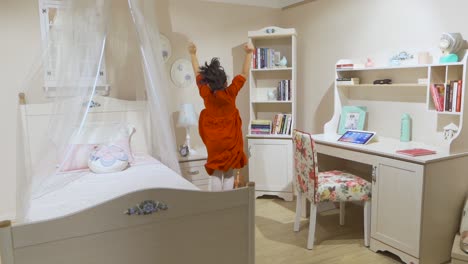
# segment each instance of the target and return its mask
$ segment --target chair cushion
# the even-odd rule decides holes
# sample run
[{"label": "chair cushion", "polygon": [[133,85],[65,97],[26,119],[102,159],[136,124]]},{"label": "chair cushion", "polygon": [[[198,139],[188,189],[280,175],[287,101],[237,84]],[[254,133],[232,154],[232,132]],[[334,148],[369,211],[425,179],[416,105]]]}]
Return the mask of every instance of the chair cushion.
[{"label": "chair cushion", "polygon": [[318,202],[333,201],[331,202],[350,201],[365,201],[370,200],[371,194],[371,183],[355,175],[337,170],[333,170],[335,171],[320,172],[318,176],[318,186],[315,199]]}]

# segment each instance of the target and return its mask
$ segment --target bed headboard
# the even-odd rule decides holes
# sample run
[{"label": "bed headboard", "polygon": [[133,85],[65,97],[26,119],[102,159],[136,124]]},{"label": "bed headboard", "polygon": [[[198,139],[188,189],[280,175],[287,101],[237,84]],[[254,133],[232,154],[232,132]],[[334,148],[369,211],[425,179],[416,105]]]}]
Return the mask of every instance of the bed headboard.
[{"label": "bed headboard", "polygon": [[[127,123],[135,127],[136,131],[133,135],[131,141],[131,148],[134,153],[148,153],[147,130],[149,122],[149,118],[146,109],[146,101],[127,101],[109,97],[95,96],[93,100],[100,106],[91,108],[87,119],[91,122],[116,122]],[[20,103],[21,123],[23,130],[23,138],[25,159],[30,160],[25,164],[37,164],[40,160],[42,149],[42,143],[48,132],[48,127],[50,118],[53,113],[53,103],[37,104],[27,104],[20,93]]]}]

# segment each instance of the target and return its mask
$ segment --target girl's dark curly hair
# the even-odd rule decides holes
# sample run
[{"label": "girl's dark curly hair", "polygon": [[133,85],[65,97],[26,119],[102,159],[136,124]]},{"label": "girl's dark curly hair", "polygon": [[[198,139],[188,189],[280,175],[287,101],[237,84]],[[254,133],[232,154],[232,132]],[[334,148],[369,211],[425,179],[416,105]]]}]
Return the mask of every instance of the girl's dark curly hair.
[{"label": "girl's dark curly hair", "polygon": [[224,90],[226,87],[227,77],[223,67],[221,66],[218,58],[213,58],[209,65],[206,61],[204,66],[200,66],[200,73],[202,77],[201,83],[204,84],[208,84],[211,90],[211,91]]}]

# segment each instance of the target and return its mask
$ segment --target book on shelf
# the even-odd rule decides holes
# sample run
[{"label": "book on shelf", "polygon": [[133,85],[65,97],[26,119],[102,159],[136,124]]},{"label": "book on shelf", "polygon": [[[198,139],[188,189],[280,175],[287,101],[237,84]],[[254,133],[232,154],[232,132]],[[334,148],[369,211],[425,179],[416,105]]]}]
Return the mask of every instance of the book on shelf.
[{"label": "book on shelf", "polygon": [[282,80],[278,82],[277,91],[277,100],[280,101],[287,101],[291,100],[291,80]]},{"label": "book on shelf", "polygon": [[256,48],[253,53],[252,66],[253,69],[261,69],[276,68],[279,63],[280,57],[281,56],[280,52],[274,49],[270,48]]},{"label": "book on shelf", "polygon": [[396,153],[411,156],[419,156],[436,154],[436,151],[422,148],[413,148],[411,149],[397,150]]},{"label": "book on shelf", "polygon": [[289,135],[291,134],[292,122],[292,115],[290,114],[285,114],[279,113],[274,116],[273,123],[271,131],[271,134],[278,134]]},{"label": "book on shelf", "polygon": [[445,88],[444,84],[431,84],[430,88],[430,92],[433,100],[434,106],[437,111],[444,111],[444,104]]},{"label": "book on shelf", "polygon": [[[444,86],[443,96],[442,103],[438,104],[443,106],[439,108],[436,106],[437,111],[453,112],[461,112],[461,99],[463,91],[462,80],[453,80],[444,85],[442,84],[437,84],[431,85],[431,94],[434,100],[435,95],[437,98],[436,90],[440,91],[439,92],[439,98],[441,98],[440,94],[441,86]],[[434,89],[432,86],[438,87],[438,89]]]},{"label": "book on shelf", "polygon": [[272,123],[270,120],[252,120],[251,123],[251,134],[270,134]]},{"label": "book on shelf", "polygon": [[456,103],[456,112],[461,112],[461,106],[462,90],[463,90],[462,87],[463,87],[462,84],[462,80],[458,80],[458,87]]}]

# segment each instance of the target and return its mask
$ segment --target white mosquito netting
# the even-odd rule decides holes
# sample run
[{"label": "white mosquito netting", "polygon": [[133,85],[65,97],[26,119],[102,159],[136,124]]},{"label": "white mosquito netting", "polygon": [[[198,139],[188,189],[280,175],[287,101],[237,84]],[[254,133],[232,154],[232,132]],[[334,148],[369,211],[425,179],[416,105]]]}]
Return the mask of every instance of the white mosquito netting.
[{"label": "white mosquito netting", "polygon": [[[76,155],[86,149],[84,138],[92,137],[94,142],[125,139],[127,137],[137,141],[131,143],[132,151],[146,152],[177,172],[180,172],[177,160],[176,146],[171,117],[167,104],[169,97],[167,76],[160,45],[160,36],[157,25],[155,0],[63,0],[54,2],[50,9],[41,9],[46,14],[46,37],[42,44],[43,52],[25,84],[27,105],[44,106],[44,112],[38,114],[37,118],[24,125],[29,127],[29,137],[32,157],[25,158],[25,167],[30,169],[17,180],[18,203],[17,218],[21,220],[31,200],[48,194],[80,178],[80,172],[64,173],[78,166]],[[30,130],[38,127],[38,123],[43,124],[45,133]],[[30,112],[32,108],[26,108],[27,115],[35,114]]]}]

